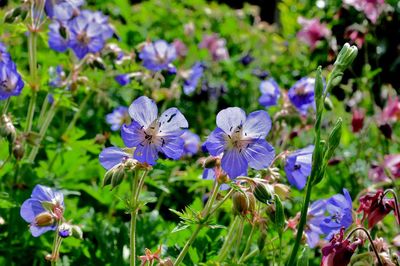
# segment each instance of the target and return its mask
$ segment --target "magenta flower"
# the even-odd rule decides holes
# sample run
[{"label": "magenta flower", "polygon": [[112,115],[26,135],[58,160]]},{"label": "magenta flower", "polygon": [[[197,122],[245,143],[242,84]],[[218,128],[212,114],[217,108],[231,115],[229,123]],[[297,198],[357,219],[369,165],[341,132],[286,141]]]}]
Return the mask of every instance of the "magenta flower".
[{"label": "magenta flower", "polygon": [[379,182],[390,181],[390,179],[385,172],[385,169],[389,171],[391,175],[395,178],[400,178],[400,154],[391,154],[389,155],[385,155],[384,158],[384,162],[380,165],[373,165],[368,174],[370,179],[375,182]]},{"label": "magenta flower", "polygon": [[331,31],[327,28],[325,23],[319,23],[321,22],[317,19],[306,19],[302,17],[298,17],[298,22],[302,27],[302,28],[297,34],[297,38],[307,44],[311,47],[311,50],[314,50],[316,46],[320,40],[328,37],[331,35]]},{"label": "magenta flower", "polygon": [[44,233],[51,230],[55,230],[57,226],[57,222],[63,218],[64,205],[63,196],[62,192],[55,191],[48,187],[40,185],[36,185],[32,192],[31,198],[28,199],[22,204],[20,212],[21,217],[27,222],[30,223],[30,230],[33,236],[35,237],[39,236]]},{"label": "magenta flower", "polygon": [[385,1],[383,0],[344,0],[343,3],[354,7],[356,10],[361,11],[365,14],[368,19],[374,24],[376,24],[378,18],[385,8]]},{"label": "magenta flower", "polygon": [[363,127],[365,115],[364,111],[361,109],[355,109],[353,112],[351,124],[352,124],[352,129],[353,133],[356,133],[360,131]]},{"label": "magenta flower", "polygon": [[380,116],[380,121],[378,121],[382,124],[395,122],[400,120],[400,102],[398,97],[397,96],[393,98],[391,97],[388,98],[388,101],[382,112]]}]

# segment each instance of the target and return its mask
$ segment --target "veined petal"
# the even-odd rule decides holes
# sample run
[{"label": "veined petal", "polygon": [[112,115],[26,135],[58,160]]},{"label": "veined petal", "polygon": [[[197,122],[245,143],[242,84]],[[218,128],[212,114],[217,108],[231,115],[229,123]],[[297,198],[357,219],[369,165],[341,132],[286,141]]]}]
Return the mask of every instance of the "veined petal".
[{"label": "veined petal", "polygon": [[163,153],[169,158],[176,160],[180,159],[183,154],[183,151],[184,143],[183,139],[178,136],[174,137],[163,137],[163,139],[162,144],[160,148]]},{"label": "veined petal", "polygon": [[21,207],[20,212],[21,217],[26,221],[26,222],[31,223],[34,221],[36,216],[41,213],[46,211],[42,206],[42,205],[39,200],[35,199],[26,199],[28,200],[24,201]]},{"label": "veined petal", "polygon": [[205,144],[207,149],[210,154],[214,156],[218,156],[220,154],[224,151],[225,144],[226,142],[225,138],[226,134],[223,130],[217,127],[213,132],[209,135]]},{"label": "veined petal", "polygon": [[133,122],[129,125],[124,124],[121,129],[121,136],[126,147],[136,147],[140,145],[145,139],[145,135],[143,130],[139,123],[135,122],[137,121],[131,121]]},{"label": "veined petal", "polygon": [[104,168],[108,170],[112,168],[116,165],[122,162],[124,158],[129,158],[130,156],[129,154],[125,152],[121,149],[117,147],[109,147],[107,148],[106,148],[100,153],[99,158],[100,163]]},{"label": "veined petal", "polygon": [[264,139],[270,131],[272,122],[267,112],[265,111],[257,111],[250,113],[246,121],[243,126],[243,136],[248,137],[260,139]]},{"label": "veined petal", "polygon": [[32,234],[32,236],[37,237],[47,232],[48,231],[54,231],[56,229],[56,225],[52,226],[41,226],[31,225],[30,228],[30,230]]},{"label": "veined petal", "polygon": [[226,172],[231,179],[233,179],[239,176],[247,174],[247,170],[248,164],[243,154],[242,154],[236,149],[230,149],[232,150],[225,151],[221,161],[221,165],[222,169]]},{"label": "veined petal", "polygon": [[188,128],[188,123],[186,119],[180,111],[176,108],[170,108],[168,109],[162,113],[159,119],[159,130],[158,135],[161,136],[176,135],[180,135],[183,133],[182,129]]},{"label": "veined petal", "polygon": [[217,115],[216,119],[216,123],[219,128],[222,129],[225,133],[230,135],[237,127],[242,125],[245,123],[246,119],[246,115],[244,111],[240,108],[236,107],[231,107],[220,111]]},{"label": "veined petal", "polygon": [[250,167],[256,169],[256,170],[260,170],[269,166],[274,158],[275,154],[274,148],[267,142],[263,139],[261,139],[251,144],[243,150],[243,154],[249,164]]},{"label": "veined petal", "polygon": [[138,98],[130,105],[129,109],[129,113],[133,120],[140,124],[140,126],[142,126],[146,129],[153,121],[157,119],[158,111],[158,109],[156,103],[152,100],[145,96],[142,96]]},{"label": "veined petal", "polygon": [[147,163],[151,165],[153,165],[155,164],[157,159],[158,159],[158,153],[157,148],[155,144],[142,144],[137,146],[135,151],[134,154],[134,158],[140,162],[143,163]]}]

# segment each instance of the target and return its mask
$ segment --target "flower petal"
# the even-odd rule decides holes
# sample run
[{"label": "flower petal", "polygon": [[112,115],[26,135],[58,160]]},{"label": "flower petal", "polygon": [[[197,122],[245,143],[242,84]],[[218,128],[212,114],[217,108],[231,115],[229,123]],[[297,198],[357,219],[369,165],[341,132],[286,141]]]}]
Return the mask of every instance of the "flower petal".
[{"label": "flower petal", "polygon": [[267,142],[263,139],[261,139],[249,145],[247,148],[243,149],[243,154],[249,164],[250,167],[256,169],[256,170],[260,170],[269,166],[274,158],[275,154],[275,151],[273,147]]},{"label": "flower petal", "polygon": [[130,148],[139,146],[145,139],[145,135],[143,130],[139,123],[135,122],[137,121],[131,121],[133,122],[129,125],[124,124],[121,129],[121,136],[125,145]]},{"label": "flower petal", "polygon": [[244,111],[240,108],[236,107],[231,107],[220,111],[217,115],[216,119],[216,123],[218,127],[222,129],[225,133],[230,135],[233,130],[234,130],[239,126],[243,125],[246,120],[246,115]]},{"label": "flower petal", "polygon": [[242,154],[236,149],[232,149],[227,151],[225,151],[221,161],[221,165],[222,169],[226,172],[231,179],[233,179],[239,176],[247,174],[247,170],[248,164],[243,154]]},{"label": "flower petal", "polygon": [[176,137],[163,137],[164,140],[162,145],[160,149],[167,157],[176,160],[180,159],[183,154],[183,151],[184,143],[183,139],[178,136]]},{"label": "flower petal", "polygon": [[205,145],[209,153],[214,156],[218,156],[220,154],[224,151],[225,143],[226,143],[225,138],[227,136],[225,132],[221,129],[220,128],[216,128],[208,137],[206,142]]},{"label": "flower petal", "polygon": [[161,115],[159,119],[159,130],[158,135],[161,136],[166,136],[175,135],[179,136],[183,133],[182,129],[188,128],[188,123],[186,119],[180,111],[176,108],[170,108],[161,114]]},{"label": "flower petal", "polygon": [[122,162],[124,158],[129,158],[130,156],[129,154],[125,152],[121,149],[117,147],[109,147],[104,149],[103,150],[99,156],[99,160],[101,165],[107,170],[111,169],[112,168],[116,165]]},{"label": "flower petal", "polygon": [[157,119],[158,111],[158,109],[156,103],[152,100],[145,96],[142,96],[138,98],[130,105],[129,109],[129,113],[133,120],[137,122],[141,126],[142,126],[146,129],[153,121]]},{"label": "flower petal", "polygon": [[158,153],[156,145],[152,144],[148,144],[142,145],[142,144],[137,146],[135,151],[134,154],[134,158],[140,162],[143,163],[147,163],[151,165],[153,165],[155,164],[157,159],[158,159]]}]

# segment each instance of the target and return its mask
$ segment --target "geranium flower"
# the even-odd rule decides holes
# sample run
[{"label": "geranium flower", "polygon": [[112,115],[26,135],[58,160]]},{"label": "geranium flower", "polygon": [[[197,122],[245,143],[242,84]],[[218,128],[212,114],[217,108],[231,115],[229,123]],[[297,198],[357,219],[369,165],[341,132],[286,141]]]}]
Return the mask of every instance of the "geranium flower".
[{"label": "geranium flower", "polygon": [[311,47],[311,50],[314,50],[316,46],[321,39],[326,38],[331,35],[331,31],[327,28],[325,23],[320,23],[319,19],[306,19],[302,17],[298,17],[298,22],[302,27],[302,28],[297,34],[297,38],[307,44]]},{"label": "geranium flower", "polygon": [[199,48],[206,48],[211,54],[214,61],[216,61],[225,60],[229,58],[229,54],[227,49],[226,47],[226,43],[225,39],[221,38],[216,34],[211,34],[213,35],[205,35],[199,45]]},{"label": "geranium flower", "polygon": [[273,106],[277,105],[278,100],[280,97],[280,93],[278,84],[276,83],[274,79],[270,78],[270,79],[262,81],[260,84],[259,89],[261,93],[261,97],[259,98],[259,102],[262,106],[267,107]]},{"label": "geranium flower", "polygon": [[107,170],[109,170],[115,166],[125,161],[130,158],[132,158],[132,154],[131,154],[124,150],[120,148],[116,147],[110,147],[103,149],[99,156],[99,160],[101,165]]},{"label": "geranium flower", "polygon": [[32,192],[31,198],[27,199],[22,205],[20,211],[20,215],[26,222],[30,223],[30,230],[33,236],[35,237],[39,236],[44,233],[51,230],[55,230],[57,226],[57,222],[63,218],[64,206],[63,195],[61,192],[55,191],[48,187],[40,185],[36,185]]},{"label": "geranium flower", "polygon": [[308,212],[307,223],[304,231],[306,235],[307,243],[310,247],[311,248],[312,248],[316,247],[320,239],[320,235],[324,234],[321,228],[320,229],[320,225],[326,217],[324,215],[326,210],[325,208],[326,204],[326,200],[317,200],[310,205]]},{"label": "geranium flower", "polygon": [[143,62],[143,66],[148,69],[152,71],[158,71],[168,69],[172,61],[176,59],[177,55],[176,49],[173,44],[169,44],[163,40],[159,40],[152,43],[146,43],[139,55],[139,57]]},{"label": "geranium flower", "polygon": [[129,116],[128,109],[129,108],[122,106],[118,106],[120,107],[115,108],[112,113],[106,115],[106,121],[110,126],[111,124],[111,130],[116,131],[120,129],[123,124],[129,124],[131,120]]},{"label": "geranium flower", "polygon": [[385,198],[383,190],[379,190],[374,193],[369,193],[361,197],[360,198],[360,206],[357,212],[363,212],[362,223],[367,218],[369,229],[373,227],[380,221],[384,219],[384,217],[388,214],[393,210],[395,211],[395,215],[398,223],[400,223],[398,216],[395,209],[395,203],[394,199],[389,199]]},{"label": "geranium flower", "polygon": [[329,244],[328,244],[322,248],[322,256],[321,266],[345,266],[349,263],[351,258],[355,251],[358,246],[362,245],[362,240],[358,239],[352,242],[348,239],[344,239],[344,228],[341,228],[339,233],[333,236]]},{"label": "geranium flower", "polygon": [[4,100],[10,97],[11,96],[17,96],[21,93],[24,86],[24,83],[19,73],[17,72],[15,64],[13,62],[9,62],[11,63],[5,64],[0,63],[0,100]]},{"label": "geranium flower", "polygon": [[188,128],[188,122],[182,114],[177,108],[169,108],[157,118],[158,108],[154,101],[143,95],[134,101],[129,108],[129,113],[133,122],[129,125],[123,124],[121,134],[124,142],[127,147],[136,147],[134,154],[134,158],[140,162],[145,162],[151,165],[155,165],[159,152],[163,153],[169,158],[177,160],[182,156],[184,148],[184,140],[180,137],[183,133],[183,129]]},{"label": "geranium flower", "polygon": [[122,74],[118,75],[114,77],[115,81],[116,81],[122,86],[124,86],[130,83],[131,79],[130,80],[130,75],[128,74]]},{"label": "geranium flower", "polygon": [[206,146],[211,155],[217,156],[223,153],[221,164],[222,169],[233,179],[241,175],[246,175],[248,167],[260,170],[269,166],[273,159],[275,154],[274,149],[265,139],[271,127],[271,120],[267,112],[263,111],[252,112],[246,118],[246,113],[241,109],[237,107],[232,107],[223,110],[218,113],[216,120],[217,127],[209,136],[206,142]]},{"label": "geranium flower", "polygon": [[312,164],[312,155],[315,146],[311,145],[304,148],[296,151],[288,155],[286,159],[286,163],[284,169],[289,182],[293,186],[294,186],[300,190],[304,188],[306,184],[308,176],[311,174]]},{"label": "geranium flower", "polygon": [[200,62],[196,62],[188,72],[186,75],[183,88],[185,94],[188,95],[195,91],[197,85],[199,81],[203,74],[204,69],[204,65]]},{"label": "geranium flower", "polygon": [[194,133],[189,130],[184,130],[184,132],[181,136],[181,137],[184,141],[184,148],[183,155],[186,155],[191,156],[197,153],[199,149],[200,139],[198,135]]},{"label": "geranium flower", "polygon": [[84,0],[46,0],[44,9],[48,17],[52,18],[61,19],[64,17],[62,15],[60,18],[60,13],[63,12],[67,13],[71,12],[68,10],[73,9],[77,9],[84,4]]},{"label": "geranium flower", "polygon": [[368,19],[374,24],[376,24],[378,18],[385,8],[385,1],[383,0],[344,0],[343,3],[354,7],[356,10],[361,11],[365,14]]},{"label": "geranium flower", "polygon": [[304,77],[298,81],[290,88],[288,92],[288,96],[290,100],[292,103],[302,115],[306,115],[308,110],[310,107],[315,109],[314,90],[315,83],[315,79],[314,78]]}]

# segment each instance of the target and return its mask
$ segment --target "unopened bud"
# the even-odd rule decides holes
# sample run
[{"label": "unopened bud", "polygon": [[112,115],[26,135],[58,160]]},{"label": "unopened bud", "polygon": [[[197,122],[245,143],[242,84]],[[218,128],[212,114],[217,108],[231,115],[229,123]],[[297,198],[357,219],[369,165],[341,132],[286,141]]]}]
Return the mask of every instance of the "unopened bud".
[{"label": "unopened bud", "polygon": [[24,145],[18,140],[16,140],[13,144],[12,150],[13,154],[17,161],[21,160],[23,158],[25,151]]},{"label": "unopened bud", "polygon": [[272,193],[273,195],[272,189],[266,184],[262,184],[264,183],[257,182],[255,186],[254,185],[253,193],[256,199],[261,202],[265,204],[270,204],[273,196]]},{"label": "unopened bud", "polygon": [[48,212],[43,212],[39,214],[35,217],[35,224],[38,226],[48,226],[54,224],[54,219],[53,215],[52,215]]},{"label": "unopened bud", "polygon": [[330,111],[333,110],[333,105],[332,101],[328,98],[325,98],[324,102],[324,106],[326,110]]},{"label": "unopened bud", "polygon": [[71,228],[72,233],[72,237],[73,237],[77,239],[83,239],[83,233],[81,228],[80,227],[76,225],[72,225]]},{"label": "unopened bud", "polygon": [[159,266],[172,266],[174,265],[171,259],[169,258],[161,260],[160,259]]},{"label": "unopened bud", "polygon": [[286,199],[288,196],[290,191],[290,187],[286,185],[278,183],[277,184],[273,184],[275,185],[273,186],[275,194],[276,194],[282,199]]},{"label": "unopened bud", "polygon": [[235,215],[239,215],[244,216],[253,211],[254,211],[255,207],[255,198],[253,194],[248,192],[234,192],[232,196],[233,206],[233,211]]},{"label": "unopened bud", "polygon": [[0,119],[0,136],[7,138],[9,141],[10,142],[14,142],[16,137],[16,130],[9,116],[3,114]]},{"label": "unopened bud", "polygon": [[213,168],[219,164],[220,160],[218,157],[210,156],[211,157],[207,157],[204,162],[204,168]]},{"label": "unopened bud", "polygon": [[111,183],[112,188],[110,189],[114,189],[117,186],[122,182],[126,175],[125,170],[123,165],[120,165],[116,167],[114,172],[112,176]]},{"label": "unopened bud", "polygon": [[60,237],[65,238],[66,238],[72,235],[72,229],[71,225],[67,223],[64,223],[60,225],[59,228],[58,232]]}]

